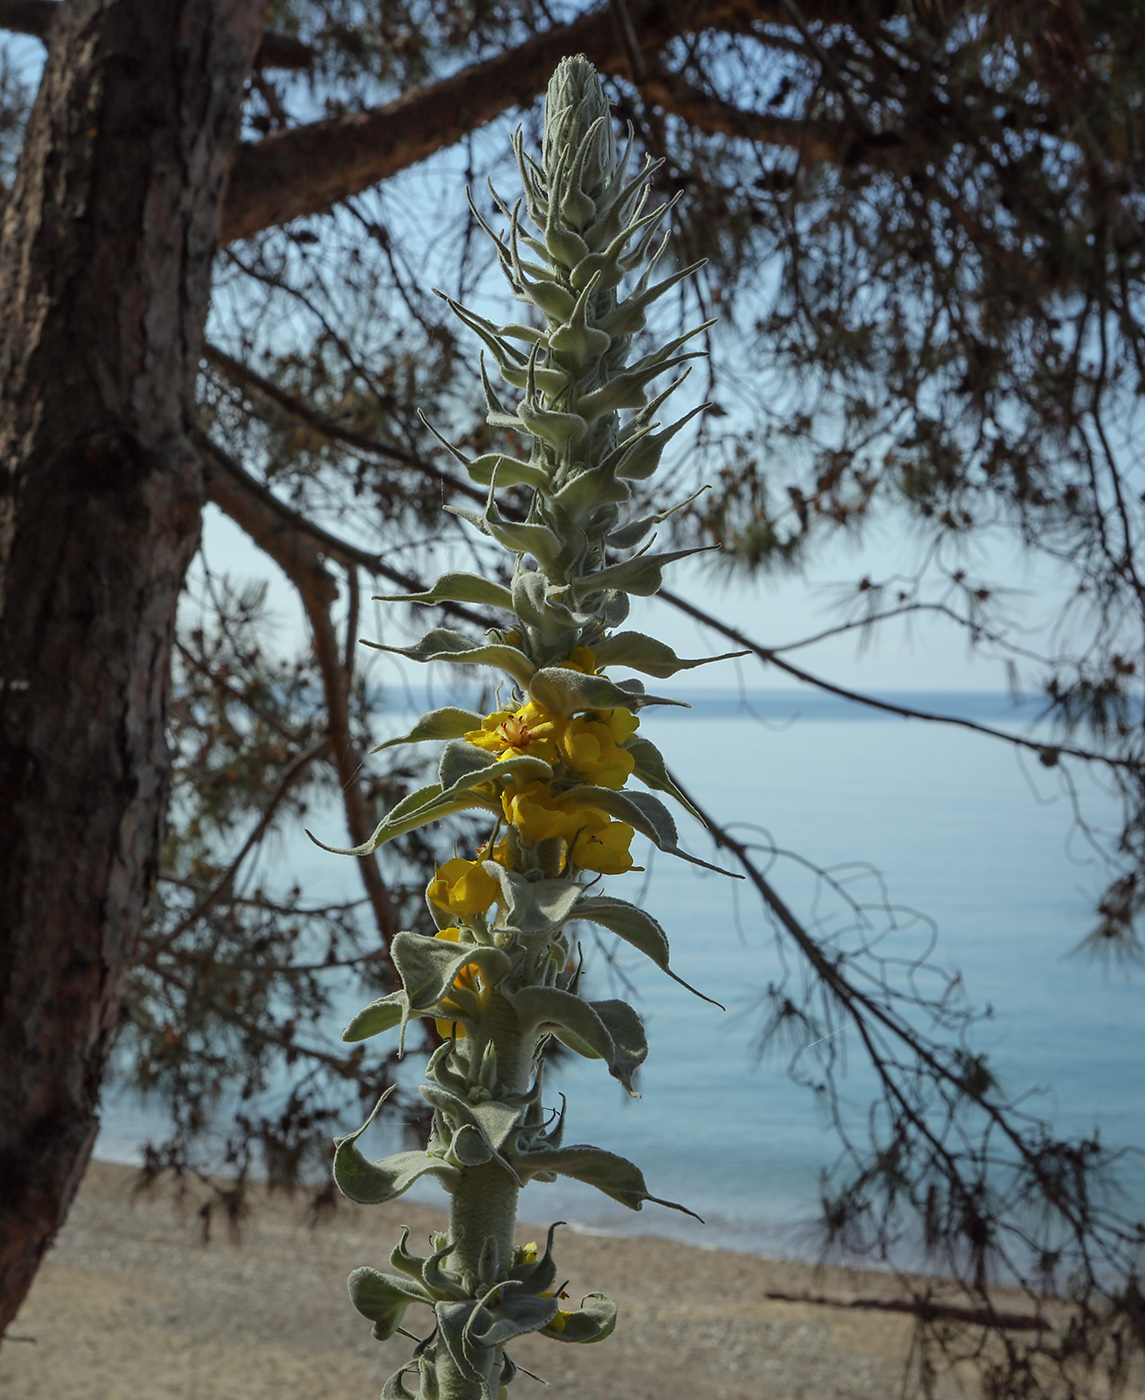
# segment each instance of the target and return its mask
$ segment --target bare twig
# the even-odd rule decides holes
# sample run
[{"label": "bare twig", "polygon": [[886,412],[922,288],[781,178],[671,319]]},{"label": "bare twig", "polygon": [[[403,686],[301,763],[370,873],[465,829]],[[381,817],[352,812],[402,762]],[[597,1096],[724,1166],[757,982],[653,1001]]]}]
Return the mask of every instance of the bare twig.
[{"label": "bare twig", "polygon": [[[322,565],[316,549],[346,566],[358,564],[374,575],[384,577],[415,593],[426,591],[426,584],[417,577],[393,568],[382,558],[334,535],[294,511],[248,473],[225,452],[204,435],[197,435],[197,443],[215,469],[208,474],[208,490],[213,501],[229,516],[233,510],[258,518],[265,538],[274,542],[274,549],[290,556],[294,548],[292,540],[298,539],[298,566],[307,569],[316,567],[319,573],[314,575],[313,586],[322,591],[329,589],[331,603],[335,595],[333,581]],[[441,603],[443,610],[484,628],[496,625],[492,619],[461,604]],[[279,556],[269,547],[266,551],[276,560]],[[250,507],[243,507],[243,497],[250,499]]]}]

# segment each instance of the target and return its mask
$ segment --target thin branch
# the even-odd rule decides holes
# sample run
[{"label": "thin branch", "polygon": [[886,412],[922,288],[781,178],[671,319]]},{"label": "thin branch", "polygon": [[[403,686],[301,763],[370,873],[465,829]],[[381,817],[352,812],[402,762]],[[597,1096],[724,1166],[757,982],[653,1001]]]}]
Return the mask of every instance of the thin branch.
[{"label": "thin branch", "polygon": [[487,498],[486,492],[443,471],[432,463],[401,448],[347,428],[301,399],[267,380],[247,365],[214,346],[206,345],[204,356],[235,384],[254,391],[328,438],[374,456],[389,460],[427,475],[452,491],[466,496],[484,506]]},{"label": "thin branch", "polygon": [[[980,1109],[998,1130],[1038,1182],[1046,1197],[1079,1239],[1087,1234],[1071,1200],[1062,1199],[1055,1185],[1047,1179],[1044,1167],[1005,1111],[984,1092],[943,1064],[907,1021],[847,981],[841,971],[842,960],[832,960],[802,924],[752,858],[748,847],[712,818],[684,788],[680,788],[707,827],[716,847],[732,853],[764,902],[804,955],[820,982],[846,1010],[888,1095],[943,1164],[951,1183],[963,1180],[949,1151],[896,1080],[874,1042],[868,1018],[907,1047],[916,1061],[924,1065],[938,1083],[949,1083]],[[984,1287],[976,1283],[976,1291],[984,1295]]]},{"label": "thin branch", "polygon": [[242,846],[220,878],[203,898],[174,927],[151,947],[151,954],[165,951],[206,914],[231,885],[247,856],[262,839],[269,827],[277,810],[293,785],[311,763],[329,747],[329,737],[324,735],[294,758],[282,773],[279,783]]},{"label": "thin branch", "polygon": [[942,617],[970,631],[975,640],[984,640],[1005,648],[1012,654],[1046,665],[1050,664],[1048,658],[1010,642],[1008,637],[989,629],[943,602],[914,601],[829,626],[818,632],[769,649],[775,656],[814,645],[831,638],[873,627],[880,623],[921,613]]},{"label": "thin branch", "polygon": [[[241,515],[259,519],[259,528],[273,545],[262,546],[275,561],[283,550],[305,568],[315,565],[321,577],[315,576],[312,584],[321,590],[329,588],[331,603],[335,595],[333,581],[314,552],[315,548],[345,566],[360,565],[374,575],[388,579],[415,594],[426,591],[425,581],[388,565],[381,557],[337,537],[294,511],[246,471],[206,435],[196,433],[195,438],[207,465],[207,489],[211,500],[235,520]],[[494,620],[461,604],[440,603],[444,610],[484,629],[496,625]],[[290,541],[300,541],[296,552]]]},{"label": "thin branch", "polygon": [[1034,753],[1040,758],[1049,753],[1073,757],[1087,762],[1099,761],[1112,768],[1133,771],[1139,766],[1132,760],[1055,743],[1033,740],[961,717],[930,712],[884,700],[839,686],[783,660],[777,651],[767,648],[671,591],[660,589],[657,597],[752,652],[763,662],[774,666],[803,683],[852,702],[904,717],[964,728],[997,739]]},{"label": "thin branch", "polygon": [[[256,1026],[221,1002],[210,1005],[212,1014],[263,1042],[274,1045],[292,1055],[301,1055],[323,1064],[343,1078],[356,1078],[357,1061],[352,1050],[344,1059],[316,1047],[310,1046],[274,1031],[261,1019]],[[188,986],[176,976],[174,969],[168,964],[156,961],[152,952],[148,951],[141,961],[157,976],[186,996]]]},{"label": "thin branch", "polygon": [[989,1311],[933,1302],[926,1298],[908,1299],[855,1298],[848,1300],[835,1299],[820,1295],[796,1294],[778,1290],[765,1290],[763,1296],[770,1300],[833,1307],[843,1309],[876,1310],[909,1314],[927,1320],[945,1320],[985,1327],[998,1327],[1008,1331],[1047,1331],[1049,1324],[1045,1319],[1034,1314]]},{"label": "thin branch", "polygon": [[[324,566],[308,534],[296,528],[296,521],[283,519],[272,494],[243,489],[238,482],[247,474],[217,446],[200,433],[195,440],[204,456],[211,498],[282,568],[296,588],[312,629],[313,646],[324,686],[330,747],[340,781],[347,826],[354,845],[366,844],[375,825],[359,777],[364,763],[352,740],[349,718],[349,683],[330,612],[338,592],[334,581]],[[387,948],[397,929],[397,916],[374,854],[358,857],[358,865],[381,937]]]},{"label": "thin branch", "polygon": [[173,645],[186,663],[211,683],[212,688],[236,702],[255,715],[277,734],[292,743],[297,742],[299,736],[263,706],[258,705],[247,695],[237,689],[211,668],[204,659],[195,655],[177,636]]},{"label": "thin branch", "polygon": [[857,134],[832,121],[790,118],[746,110],[694,87],[678,74],[661,70],[645,77],[639,84],[641,95],[703,132],[753,141],[758,144],[796,149],[809,159],[835,164],[843,160]]}]

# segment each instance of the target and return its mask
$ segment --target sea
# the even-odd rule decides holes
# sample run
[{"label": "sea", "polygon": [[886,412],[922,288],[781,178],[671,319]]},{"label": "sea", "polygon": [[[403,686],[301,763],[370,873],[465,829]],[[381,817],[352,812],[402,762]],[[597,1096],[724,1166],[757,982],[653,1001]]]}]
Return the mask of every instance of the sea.
[{"label": "sea", "polygon": [[[1004,1094],[1060,1138],[1096,1135],[1103,1147],[1130,1149],[1119,1163],[1119,1210],[1138,1220],[1145,1216],[1145,1090],[1145,970],[1092,961],[1076,950],[1096,922],[1095,903],[1108,878],[1099,847],[1117,832],[1117,801],[1100,776],[1048,767],[1004,741],[963,727],[906,719],[827,696],[791,691],[688,691],[673,687],[691,709],[646,708],[640,725],[695,801],[752,848],[768,879],[806,928],[841,951],[869,953],[854,967],[861,978],[880,968],[898,990],[933,997],[957,977],[952,995],[983,1014],[967,1032],[970,1050],[985,1057]],[[674,971],[710,1000],[702,1000],[611,936],[583,939],[590,996],[629,998],[645,1022],[650,1051],[631,1099],[598,1063],[564,1056],[545,1085],[554,1106],[567,1099],[566,1143],[593,1143],[640,1164],[653,1194],[693,1210],[702,1222],[650,1202],[637,1214],[576,1183],[531,1184],[522,1196],[521,1218],[604,1234],[648,1234],[776,1257],[819,1257],[819,1198],[841,1148],[823,1105],[823,1055],[829,1051],[844,1124],[862,1142],[877,1082],[854,1025],[817,1007],[816,1022],[760,1055],[760,1032],[776,993],[801,1006],[806,982],[803,957],[747,884],[635,843],[643,870],[609,880],[609,893],[643,904],[668,931]],[[1036,703],[1000,694],[926,692],[882,697],[901,706],[1043,740],[1050,738]],[[95,1154],[107,1160],[136,1162],[141,1140],[163,1129],[152,1108],[112,1094]],[[351,885],[346,863],[313,849],[290,848],[290,874],[323,898]],[[690,853],[729,870],[736,867],[695,820],[680,813],[681,842]],[[417,1199],[441,1199],[430,1180],[414,1187]],[[408,716],[396,709],[384,718],[396,734]],[[379,1131],[371,1155],[395,1149]]]}]

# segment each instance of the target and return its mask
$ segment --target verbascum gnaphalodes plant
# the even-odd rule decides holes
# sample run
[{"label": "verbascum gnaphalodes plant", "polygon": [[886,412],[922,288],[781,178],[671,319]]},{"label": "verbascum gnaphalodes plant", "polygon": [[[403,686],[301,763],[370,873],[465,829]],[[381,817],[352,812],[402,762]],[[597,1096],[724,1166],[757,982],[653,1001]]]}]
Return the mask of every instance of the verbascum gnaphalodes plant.
[{"label": "verbascum gnaphalodes plant", "polygon": [[[541,1052],[549,1036],[604,1064],[628,1092],[648,1050],[640,1017],[622,1000],[585,1000],[567,926],[585,920],[617,934],[670,975],[668,939],[642,908],[599,892],[600,876],[628,872],[635,833],[685,860],[668,807],[630,780],[684,802],[653,743],[635,732],[644,706],[679,702],[646,694],[641,680],[612,680],[604,669],[627,668],[659,679],[696,665],[654,638],[623,629],[631,594],[649,596],[659,588],[664,566],[692,551],[651,552],[644,541],[671,510],[626,521],[632,483],[651,477],[668,442],[698,410],[661,429],[655,416],[683,375],[649,400],[650,383],[693,357],[681,349],[703,325],[629,364],[632,337],[644,329],[647,308],[696,268],[651,280],[664,244],[658,233],[669,206],[648,209],[653,162],[629,176],[630,147],[618,157],[607,101],[593,67],[581,57],[563,60],[548,88],[541,164],[513,138],[525,196],[511,212],[505,238],[489,232],[515,296],[535,309],[537,324],[496,325],[450,301],[453,310],[484,342],[506,384],[523,393],[514,410],[504,406],[481,363],[491,425],[533,438],[528,461],[495,452],[462,462],[473,480],[489,488],[486,511],[465,518],[515,556],[512,587],[466,573],[447,573],[414,602],[458,601],[502,610],[507,622],[481,641],[437,627],[411,648],[382,647],[411,659],[491,666],[510,678],[499,709],[487,716],[457,708],[435,709],[390,744],[443,741],[437,781],[410,794],[389,813],[357,855],[453,812],[485,812],[491,827],[484,847],[442,864],[426,893],[437,936],[399,932],[390,949],[403,986],[358,1012],[343,1035],[350,1042],[406,1026],[411,1017],[434,1017],[443,1042],[430,1058],[421,1094],[434,1110],[429,1147],[368,1162],[356,1144],[365,1127],[337,1142],[334,1177],[347,1197],[366,1204],[391,1201],[426,1173],[435,1175],[452,1198],[449,1227],[426,1258],[407,1250],[408,1230],[390,1254],[391,1274],[360,1267],[349,1278],[351,1299],[381,1341],[394,1335],[412,1304],[432,1308],[436,1324],[382,1391],[383,1400],[411,1397],[403,1377],[416,1370],[425,1400],[492,1400],[505,1395],[516,1370],[505,1344],[532,1331],[562,1342],[596,1342],[614,1330],[617,1308],[597,1292],[565,1309],[549,1232],[545,1247],[513,1245],[518,1192],[528,1182],[575,1177],[635,1211],[653,1197],[638,1167],[605,1149],[563,1143],[565,1114],[545,1111]],[[508,521],[498,512],[496,489],[510,484],[532,489],[527,519]]]}]

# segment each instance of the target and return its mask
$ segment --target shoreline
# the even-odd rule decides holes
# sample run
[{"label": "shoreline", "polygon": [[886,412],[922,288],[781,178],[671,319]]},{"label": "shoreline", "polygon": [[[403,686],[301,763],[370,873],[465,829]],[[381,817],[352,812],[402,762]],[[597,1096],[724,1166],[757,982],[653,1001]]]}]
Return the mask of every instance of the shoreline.
[{"label": "shoreline", "polygon": [[[327,1400],[368,1400],[410,1352],[407,1338],[377,1344],[346,1298],[345,1276],[362,1262],[382,1268],[401,1225],[410,1225],[414,1245],[445,1220],[443,1211],[402,1199],[387,1207],[364,1208],[345,1203],[319,1225],[307,1224],[305,1202],[252,1188],[252,1210],[239,1245],[229,1241],[225,1221],[201,1215],[207,1192],[196,1182],[178,1192],[169,1181],[139,1194],[135,1168],[92,1162],[72,1210],[0,1355],[0,1393],[12,1400]],[[513,1347],[514,1359],[552,1381],[546,1393],[553,1400],[696,1400],[882,1400],[901,1391],[915,1318],[889,1309],[904,1296],[893,1274],[767,1259],[650,1236],[591,1234],[581,1228],[558,1233],[558,1260],[572,1295],[602,1290],[620,1304],[616,1334],[598,1346],[563,1347],[542,1337],[526,1337]],[[962,1369],[938,1377],[938,1400],[976,1393],[970,1373]],[[532,1382],[521,1376],[511,1393],[527,1400]],[[426,1330],[416,1308],[407,1319],[412,1331]],[[519,1239],[532,1239],[542,1227],[522,1226]],[[803,1300],[806,1294],[830,1297],[832,1306]]]}]

